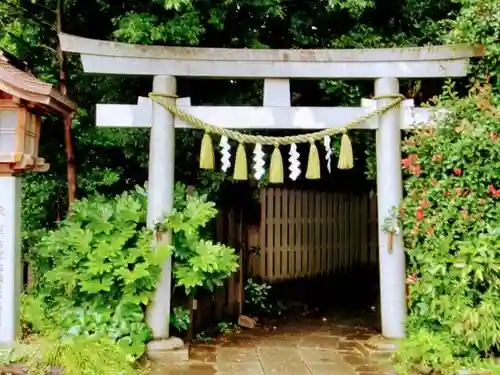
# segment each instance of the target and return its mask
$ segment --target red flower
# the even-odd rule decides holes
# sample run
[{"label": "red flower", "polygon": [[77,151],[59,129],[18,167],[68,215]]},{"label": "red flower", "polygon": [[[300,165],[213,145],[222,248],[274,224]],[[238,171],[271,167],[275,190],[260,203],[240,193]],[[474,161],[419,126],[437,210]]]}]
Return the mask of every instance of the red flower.
[{"label": "red flower", "polygon": [[494,196],[500,196],[500,189],[495,189],[495,187],[494,186],[490,184],[489,187],[489,192]]},{"label": "red flower", "polygon": [[414,166],[410,166],[410,173],[411,173],[416,176],[420,176],[421,172],[421,168],[420,165],[412,165]]},{"label": "red flower", "polygon": [[403,159],[402,159],[401,163],[405,168],[409,168],[418,162],[418,156],[415,154],[409,154],[407,158]]},{"label": "red flower", "polygon": [[455,168],[454,167],[453,172],[456,176],[458,176],[462,175],[462,170],[459,168]]},{"label": "red flower", "polygon": [[413,275],[408,276],[406,280],[407,285],[408,284],[412,284],[416,282],[417,281],[417,277],[416,274],[411,274]]},{"label": "red flower", "polygon": [[480,205],[483,205],[487,202],[483,199],[480,199],[479,202]]},{"label": "red flower", "polygon": [[424,212],[422,208],[418,208],[415,215],[417,220],[421,221],[422,220],[424,219]]}]

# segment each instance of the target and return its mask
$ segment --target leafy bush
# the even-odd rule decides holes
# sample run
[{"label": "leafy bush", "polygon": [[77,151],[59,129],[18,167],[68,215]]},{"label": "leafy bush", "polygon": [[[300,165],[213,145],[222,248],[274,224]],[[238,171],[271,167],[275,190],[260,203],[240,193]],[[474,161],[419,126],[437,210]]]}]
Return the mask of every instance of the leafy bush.
[{"label": "leafy bush", "polygon": [[[424,367],[431,366],[445,374],[453,374],[457,366],[484,366],[477,363],[477,358],[489,358],[499,353],[500,333],[500,307],[497,302],[500,297],[500,234],[498,222],[500,211],[500,154],[498,139],[500,132],[500,98],[493,95],[488,87],[476,87],[467,98],[458,99],[450,85],[436,104],[438,110],[444,108],[450,111],[439,119],[437,128],[415,131],[405,142],[404,151],[407,155],[402,163],[408,177],[405,184],[406,194],[400,214],[409,263],[410,314],[408,323],[409,339],[405,345],[416,349],[403,351],[410,356],[398,356],[400,364],[407,362],[403,367],[407,370],[416,362]],[[455,366],[449,360],[450,356],[455,360]]]},{"label": "leafy bush", "polygon": [[177,306],[172,309],[172,312],[170,318],[170,325],[180,332],[189,330],[190,318],[190,311],[184,308],[180,307]]},{"label": "leafy bush", "polygon": [[86,336],[74,337],[60,341],[52,336],[51,338],[44,338],[28,345],[20,344],[0,350],[0,365],[7,365],[22,363],[28,367],[30,375],[46,375],[50,369],[59,369],[66,375],[107,375],[112,374],[135,375],[139,372],[129,363],[126,353],[121,350],[117,344],[105,338]]},{"label": "leafy bush", "polygon": [[283,313],[284,307],[280,301],[273,301],[271,296],[272,286],[269,284],[264,282],[260,283],[250,279],[248,279],[244,288],[245,302],[245,308],[251,316],[278,316]]},{"label": "leafy bush", "polygon": [[[183,286],[189,293],[196,287],[212,288],[233,272],[238,265],[234,249],[203,239],[203,227],[217,214],[213,203],[206,201],[206,197],[197,195],[186,197],[186,189],[180,185],[176,187],[175,210],[160,226],[160,230],[172,230],[174,235],[173,245],[158,245],[152,252],[153,232],[146,228],[147,195],[144,189],[139,188],[110,199],[99,196],[79,201],[73,207],[71,214],[53,231],[49,232],[37,246],[35,259],[32,264],[36,277],[36,284],[32,293],[24,297],[23,318],[33,331],[45,334],[54,331],[61,332],[63,338],[89,336],[110,339],[121,347],[129,356],[130,360],[141,356],[150,337],[150,332],[145,322],[145,309],[154,291],[161,265],[169,255],[173,255],[173,272],[176,286]],[[181,321],[184,326],[189,323],[184,315]]]},{"label": "leafy bush", "polygon": [[174,265],[173,269],[176,285],[184,287],[187,294],[194,293],[196,288],[205,288],[212,290],[217,286],[221,286],[225,278],[231,275],[238,267],[238,257],[232,248],[221,244],[217,244],[210,240],[206,239],[207,235],[201,229],[206,227],[209,222],[216,216],[217,211],[213,202],[207,202],[207,196],[195,194],[185,196],[184,200],[176,200],[174,210],[170,216],[166,218],[161,229],[164,231],[171,230],[173,234]]}]

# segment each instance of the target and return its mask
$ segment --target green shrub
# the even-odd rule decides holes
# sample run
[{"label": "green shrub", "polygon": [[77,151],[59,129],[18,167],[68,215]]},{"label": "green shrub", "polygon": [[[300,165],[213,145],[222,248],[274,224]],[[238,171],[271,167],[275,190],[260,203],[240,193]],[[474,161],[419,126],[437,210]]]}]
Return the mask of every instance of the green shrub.
[{"label": "green shrub", "polygon": [[[31,293],[23,298],[23,320],[35,332],[46,334],[59,331],[63,338],[93,336],[103,339],[110,339],[121,347],[131,360],[141,356],[150,337],[150,332],[145,321],[145,309],[154,292],[161,265],[169,255],[173,255],[173,272],[175,285],[183,287],[190,293],[197,287],[211,288],[222,283],[225,278],[235,271],[238,265],[234,249],[204,239],[203,228],[217,213],[212,202],[207,202],[205,196],[186,196],[185,187],[177,185],[174,212],[159,225],[159,230],[172,230],[174,237],[173,245],[158,245],[152,252],[153,232],[146,228],[147,195],[144,189],[139,188],[110,199],[99,196],[79,201],[73,207],[71,214],[41,240],[36,249],[36,256],[32,262],[36,283]],[[189,323],[184,316],[183,326]]]},{"label": "green shrub", "polygon": [[410,314],[408,324],[409,338],[403,351],[397,357],[407,370],[413,365],[433,366],[444,374],[452,374],[456,369],[449,359],[453,358],[457,366],[483,366],[490,362],[477,363],[478,358],[490,358],[498,353],[500,340],[500,236],[498,221],[500,210],[500,150],[497,137],[500,133],[500,98],[493,95],[488,87],[476,87],[467,98],[458,99],[449,86],[444,95],[436,102],[437,109],[445,108],[450,111],[439,120],[437,128],[416,131],[405,141],[403,167],[408,177],[405,183],[406,195],[400,213],[409,265]]},{"label": "green shrub", "polygon": [[61,369],[65,375],[108,375],[112,374],[135,375],[139,373],[129,361],[125,352],[114,342],[106,338],[101,338],[94,336],[78,336],[62,340],[50,336],[33,342],[29,345],[19,344],[7,349],[0,349],[0,365],[8,365],[21,363],[28,367],[30,375],[46,375],[50,369]]}]

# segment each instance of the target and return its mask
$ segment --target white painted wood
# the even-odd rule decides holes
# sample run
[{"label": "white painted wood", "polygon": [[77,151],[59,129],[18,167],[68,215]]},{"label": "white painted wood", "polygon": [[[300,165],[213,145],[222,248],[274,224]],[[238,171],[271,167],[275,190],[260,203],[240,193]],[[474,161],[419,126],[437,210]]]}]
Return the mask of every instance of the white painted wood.
[{"label": "white painted wood", "polygon": [[290,107],[291,103],[290,92],[290,79],[278,79],[270,78],[264,80],[263,105],[270,107]]},{"label": "white painted wood", "polygon": [[142,57],[125,57],[105,56],[82,54],[81,58],[85,73],[132,75],[170,75],[184,77],[226,78],[247,79],[272,78],[358,79],[374,79],[381,76],[385,76],[401,78],[432,78],[461,77],[466,76],[468,69],[468,59],[408,61],[342,62],[322,62],[242,61],[232,61],[220,60],[216,61],[164,59],[150,59]]},{"label": "white painted wood", "polygon": [[329,62],[337,61],[342,62],[405,61],[458,59],[482,56],[482,48],[463,44],[457,45],[393,48],[351,49],[253,49],[181,47],[163,46],[138,45],[85,38],[63,33],[59,33],[59,38],[63,51],[91,55],[148,58],[146,59],[157,59],[200,60],[211,61],[215,60],[244,62],[249,61]]},{"label": "white painted wood", "polygon": [[[401,144],[401,134],[400,130],[401,110],[398,106],[386,112],[379,117],[379,127],[376,138],[377,166],[379,245],[380,285],[382,332],[384,337],[394,339],[403,338],[405,334],[406,307],[405,290],[405,258],[402,237],[394,234],[392,252],[388,245],[388,234],[383,231],[384,223],[387,217],[391,214],[392,210],[399,207],[402,197]],[[391,78],[382,78],[375,81],[375,96],[394,95],[399,93],[399,84],[397,79]],[[378,101],[379,107],[390,103],[392,99],[382,99]]]},{"label": "white painted wood", "polygon": [[[222,106],[197,106],[191,107],[189,98],[182,98],[177,100],[177,108],[205,122],[226,128],[237,129],[254,129],[258,130],[273,129],[306,129],[310,130],[328,128],[342,127],[347,123],[377,109],[377,101],[370,99],[362,99],[362,107],[305,107],[265,106],[261,107],[241,106],[226,107]],[[149,101],[149,105],[139,104],[134,108],[130,105],[101,104],[97,105],[96,125],[100,127],[150,127],[152,122],[152,102],[147,98],[139,98],[145,101]],[[433,125],[429,121],[432,111],[424,108],[414,108],[412,100],[403,101],[401,129],[410,129],[420,123],[427,125]],[[377,129],[378,120],[374,118],[355,127],[357,129]],[[176,128],[192,127],[180,119],[175,117],[174,123]],[[140,112],[144,107],[144,113]]]},{"label": "white painted wood", "polygon": [[[174,195],[175,143],[175,135],[173,123],[173,115],[160,105],[154,104],[153,111],[153,125],[151,129],[149,159],[148,190],[148,208],[147,221],[148,227],[154,229],[156,224],[172,211]],[[148,306],[147,321],[154,339],[165,339],[169,337],[169,327],[171,296],[171,283],[172,261],[170,256],[162,267],[161,275],[158,281],[153,300]],[[174,77],[168,76],[155,76],[153,82],[153,90],[159,93],[176,95],[176,81]],[[171,233],[165,233],[160,240],[166,243],[171,243]]]},{"label": "white painted wood", "polygon": [[13,344],[18,336],[20,328],[20,298],[22,287],[21,258],[21,241],[20,237],[21,215],[21,178],[10,176],[2,176],[0,179],[0,345],[5,344]]},{"label": "white painted wood", "polygon": [[143,97],[138,97],[138,103],[134,105],[114,104],[98,104],[96,107],[96,122],[98,126],[105,127],[114,127],[118,126],[123,127],[151,127],[153,115],[153,103],[149,98]]}]

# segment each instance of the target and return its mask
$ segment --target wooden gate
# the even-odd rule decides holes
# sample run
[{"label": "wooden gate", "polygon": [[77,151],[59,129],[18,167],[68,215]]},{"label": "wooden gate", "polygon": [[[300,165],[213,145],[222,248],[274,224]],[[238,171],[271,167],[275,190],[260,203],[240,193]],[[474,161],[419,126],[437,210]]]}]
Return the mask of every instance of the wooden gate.
[{"label": "wooden gate", "polygon": [[357,267],[376,264],[378,260],[377,221],[377,209],[376,196],[367,192],[357,193],[318,192],[309,190],[266,188],[261,190],[261,215],[260,228],[250,229],[248,235],[249,245],[257,244],[260,249],[258,255],[250,257],[249,272],[251,276],[259,276],[266,281],[275,281],[306,277],[314,277],[353,269]]}]

